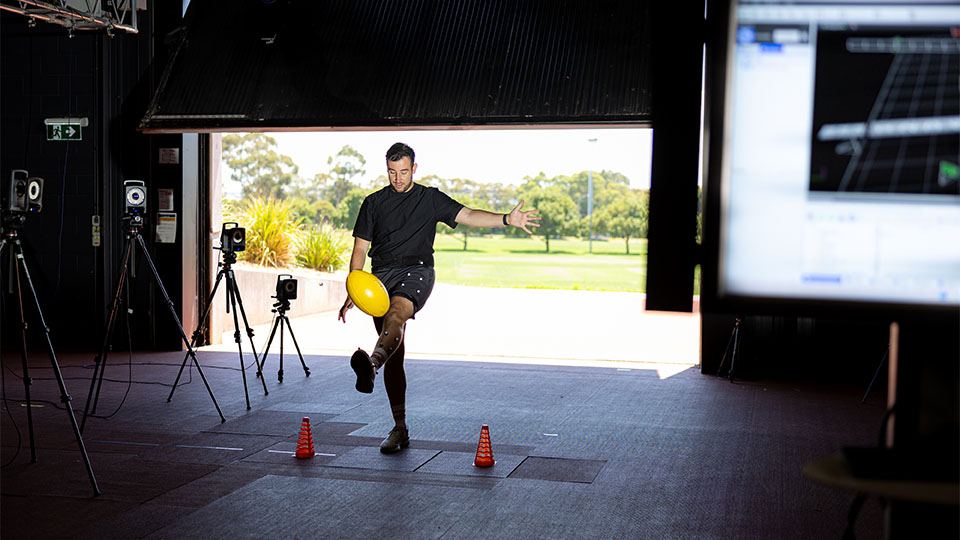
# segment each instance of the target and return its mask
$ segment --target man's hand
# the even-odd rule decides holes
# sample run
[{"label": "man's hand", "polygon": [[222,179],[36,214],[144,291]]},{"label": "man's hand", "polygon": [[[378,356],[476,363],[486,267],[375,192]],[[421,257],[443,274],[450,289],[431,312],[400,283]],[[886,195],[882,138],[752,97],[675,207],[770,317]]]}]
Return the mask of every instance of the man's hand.
[{"label": "man's hand", "polygon": [[536,209],[525,211],[521,211],[524,201],[520,200],[518,204],[507,216],[507,224],[521,228],[528,234],[533,234],[527,227],[540,227],[539,221],[542,217],[536,214],[540,211]]},{"label": "man's hand", "polygon": [[339,312],[338,320],[342,320],[345,324],[346,322],[345,316],[348,310],[355,306],[349,295],[348,295],[344,303]]}]

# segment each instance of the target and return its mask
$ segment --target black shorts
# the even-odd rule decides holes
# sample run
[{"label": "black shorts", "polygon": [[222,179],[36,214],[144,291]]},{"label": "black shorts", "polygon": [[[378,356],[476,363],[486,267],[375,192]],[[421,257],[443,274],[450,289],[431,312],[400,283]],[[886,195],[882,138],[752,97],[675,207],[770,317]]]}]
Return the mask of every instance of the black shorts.
[{"label": "black shorts", "polygon": [[379,268],[373,273],[384,285],[390,297],[399,296],[409,299],[414,304],[414,314],[422,308],[431,294],[435,280],[435,272],[433,267],[422,265],[415,265],[411,266]]}]

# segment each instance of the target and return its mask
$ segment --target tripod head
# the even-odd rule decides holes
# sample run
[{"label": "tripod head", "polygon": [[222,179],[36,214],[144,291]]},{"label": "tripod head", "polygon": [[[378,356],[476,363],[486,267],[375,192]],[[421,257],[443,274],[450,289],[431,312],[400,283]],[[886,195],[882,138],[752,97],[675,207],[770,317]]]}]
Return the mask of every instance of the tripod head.
[{"label": "tripod head", "polygon": [[273,308],[270,312],[277,312],[282,315],[291,308],[290,301],[286,299],[282,299],[273,304]]},{"label": "tripod head", "polygon": [[[237,256],[235,252],[227,252],[222,250],[222,258],[219,264],[221,266],[228,268],[237,261]],[[213,249],[218,249],[217,247]]]},{"label": "tripod head", "polygon": [[139,214],[128,213],[121,216],[121,221],[127,233],[132,235],[135,234],[139,234],[139,232],[142,228],[144,224],[143,215]]},{"label": "tripod head", "polygon": [[0,219],[0,231],[5,236],[13,237],[17,236],[18,231],[22,228],[26,221],[26,214],[20,213],[9,212],[7,213],[3,213]]}]

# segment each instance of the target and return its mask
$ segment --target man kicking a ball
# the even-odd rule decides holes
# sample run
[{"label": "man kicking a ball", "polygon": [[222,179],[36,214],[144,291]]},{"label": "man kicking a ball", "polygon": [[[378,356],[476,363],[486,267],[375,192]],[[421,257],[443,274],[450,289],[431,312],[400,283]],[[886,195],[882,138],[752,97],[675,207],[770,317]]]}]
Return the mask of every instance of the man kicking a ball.
[{"label": "man kicking a ball", "polygon": [[[410,444],[405,419],[406,378],[403,366],[405,324],[423,307],[433,288],[435,277],[432,254],[437,221],[454,228],[459,224],[476,227],[516,226],[531,234],[529,227],[539,227],[537,210],[521,211],[523,200],[508,214],[499,214],[465,207],[437,189],[414,183],[412,179],[417,167],[413,149],[402,143],[396,143],[385,153],[389,185],[367,196],[361,206],[353,232],[355,240],[349,270],[363,270],[368,250],[372,261],[372,272],[384,285],[391,301],[385,316],[373,318],[378,337],[371,355],[359,348],[351,357],[351,366],[357,375],[356,390],[372,394],[375,377],[380,368],[384,367],[384,384],[396,425],[379,447],[382,453],[395,453]],[[355,305],[348,296],[339,312],[338,319],[345,321],[346,312]]]}]

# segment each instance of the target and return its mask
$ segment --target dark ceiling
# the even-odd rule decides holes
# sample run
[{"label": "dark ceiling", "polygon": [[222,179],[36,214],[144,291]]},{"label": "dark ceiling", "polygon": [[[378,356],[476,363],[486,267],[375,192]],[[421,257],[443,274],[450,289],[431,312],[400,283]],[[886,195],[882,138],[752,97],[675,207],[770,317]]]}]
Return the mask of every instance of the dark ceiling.
[{"label": "dark ceiling", "polygon": [[182,30],[171,35],[174,51],[140,129],[147,132],[221,131],[428,126],[500,126],[550,124],[644,124],[650,122],[650,9],[647,1],[467,0],[327,0],[320,2],[285,0],[192,0]]}]

